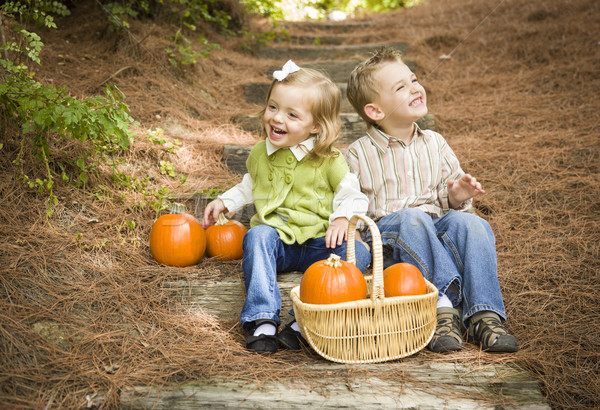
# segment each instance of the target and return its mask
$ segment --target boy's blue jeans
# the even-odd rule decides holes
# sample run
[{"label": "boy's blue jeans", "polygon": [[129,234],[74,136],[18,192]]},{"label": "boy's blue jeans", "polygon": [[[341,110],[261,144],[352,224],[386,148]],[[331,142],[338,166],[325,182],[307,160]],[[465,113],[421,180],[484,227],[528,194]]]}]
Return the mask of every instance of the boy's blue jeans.
[{"label": "boy's blue jeans", "polygon": [[[493,311],[506,320],[505,308],[497,275],[497,261],[494,234],[488,222],[474,214],[451,210],[441,217],[435,219],[419,209],[407,208],[382,217],[377,223],[382,239],[384,262],[384,268],[399,262],[411,263],[419,268],[424,276],[439,289],[440,293],[448,296],[455,308],[462,303],[463,317],[463,325],[467,327],[469,318],[478,311]],[[371,235],[368,231],[364,240],[371,243]]]},{"label": "boy's blue jeans", "polygon": [[[333,249],[326,247],[324,237],[309,240],[302,244],[288,245],[282,242],[276,230],[268,225],[259,225],[252,228],[246,233],[243,243],[244,254],[242,263],[246,292],[246,298],[241,315],[241,326],[248,331],[252,329],[254,320],[271,320],[280,324],[281,295],[277,282],[277,272],[299,271],[304,272],[312,263],[326,259],[334,252],[346,261],[346,242]],[[364,273],[371,261],[371,254],[361,242],[355,241],[356,266]]]}]

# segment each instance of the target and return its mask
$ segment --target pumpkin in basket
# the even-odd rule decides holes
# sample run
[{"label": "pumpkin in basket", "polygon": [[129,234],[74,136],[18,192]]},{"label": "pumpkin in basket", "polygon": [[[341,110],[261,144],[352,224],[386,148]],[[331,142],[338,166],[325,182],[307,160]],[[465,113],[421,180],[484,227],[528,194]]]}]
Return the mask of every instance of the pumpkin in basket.
[{"label": "pumpkin in basket", "polygon": [[354,301],[367,298],[367,286],[366,281],[361,271],[354,265],[341,259],[338,255],[331,254],[328,259],[313,263],[305,272],[301,280],[299,297],[302,302],[309,304],[331,304]]},{"label": "pumpkin in basket", "polygon": [[220,212],[217,223],[207,228],[206,233],[207,243],[206,252],[208,257],[216,257],[222,260],[233,260],[240,259],[243,255],[243,239],[247,229],[244,225],[236,221],[229,220]]},{"label": "pumpkin in basket", "polygon": [[205,253],[206,243],[205,232],[200,223],[194,216],[186,213],[185,208],[182,204],[175,203],[171,207],[170,213],[163,215],[156,220],[151,228],[149,245],[152,256],[159,263],[172,266],[183,267],[193,265],[198,263]]},{"label": "pumpkin in basket", "polygon": [[401,296],[422,295],[426,294],[426,284],[423,275],[417,267],[408,263],[398,263],[388,267],[383,271],[384,289],[384,295],[387,297]]}]

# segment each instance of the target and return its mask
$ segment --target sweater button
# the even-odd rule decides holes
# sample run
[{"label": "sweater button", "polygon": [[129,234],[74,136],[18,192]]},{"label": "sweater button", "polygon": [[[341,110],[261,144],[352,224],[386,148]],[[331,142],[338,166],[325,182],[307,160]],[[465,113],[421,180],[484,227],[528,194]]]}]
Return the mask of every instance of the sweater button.
[{"label": "sweater button", "polygon": [[272,172],[268,174],[268,180],[271,181],[273,180],[274,176]]},{"label": "sweater button", "polygon": [[285,177],[285,181],[288,185],[289,184],[292,182],[292,176],[290,175],[286,175]]},{"label": "sweater button", "polygon": [[273,161],[275,160],[275,154],[271,154],[269,157],[270,160]]},{"label": "sweater button", "polygon": [[286,159],[287,163],[290,164],[291,164],[294,160],[293,156],[288,156]]}]

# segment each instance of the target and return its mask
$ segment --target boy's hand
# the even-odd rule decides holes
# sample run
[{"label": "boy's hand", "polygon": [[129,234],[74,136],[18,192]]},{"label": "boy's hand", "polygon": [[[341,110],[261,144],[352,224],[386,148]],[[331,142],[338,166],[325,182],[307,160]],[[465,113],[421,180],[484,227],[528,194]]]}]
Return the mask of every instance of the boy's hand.
[{"label": "boy's hand", "polygon": [[460,179],[453,181],[448,181],[448,196],[450,208],[455,209],[459,208],[462,203],[467,200],[481,194],[485,193],[480,183],[474,177],[469,174],[465,174]]},{"label": "boy's hand", "polygon": [[206,207],[204,213],[202,223],[203,228],[206,229],[211,225],[217,221],[220,213],[224,212],[228,212],[228,211],[223,202],[219,197],[209,203]]},{"label": "boy's hand", "polygon": [[327,230],[325,240],[326,238],[326,247],[330,248],[334,248],[342,244],[347,238],[347,230],[349,222],[347,218],[343,217],[338,217],[330,224]]}]

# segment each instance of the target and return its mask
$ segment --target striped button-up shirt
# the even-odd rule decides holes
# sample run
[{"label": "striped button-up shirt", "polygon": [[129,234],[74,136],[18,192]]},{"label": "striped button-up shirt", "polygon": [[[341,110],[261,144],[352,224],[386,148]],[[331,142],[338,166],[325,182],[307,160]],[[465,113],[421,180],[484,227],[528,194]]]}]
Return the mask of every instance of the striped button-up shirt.
[{"label": "striped button-up shirt", "polygon": [[[389,135],[374,127],[369,128],[366,135],[350,145],[345,154],[351,170],[357,175],[362,189],[369,199],[368,215],[375,220],[403,208],[418,208],[434,217],[439,217],[449,210],[447,182],[461,177],[464,173],[455,154],[440,134],[430,130],[421,130],[415,123],[415,132],[410,142],[406,144],[402,141]],[[460,210],[470,209],[472,200],[469,200],[462,204]]]}]

